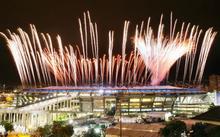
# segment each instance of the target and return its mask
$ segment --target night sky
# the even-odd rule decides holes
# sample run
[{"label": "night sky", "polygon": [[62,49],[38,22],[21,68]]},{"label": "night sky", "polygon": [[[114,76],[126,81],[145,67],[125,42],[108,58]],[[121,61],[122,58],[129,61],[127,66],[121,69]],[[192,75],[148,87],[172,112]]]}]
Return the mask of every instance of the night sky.
[{"label": "night sky", "polygon": [[[14,32],[19,27],[23,28],[24,30],[29,31],[29,24],[35,24],[39,32],[48,32],[53,38],[58,34],[61,35],[64,44],[80,44],[80,38],[77,18],[82,17],[84,11],[89,10],[94,22],[97,22],[100,40],[100,53],[107,53],[108,39],[108,30],[114,30],[115,34],[114,53],[120,53],[121,49],[121,42],[124,20],[130,20],[131,24],[129,29],[131,37],[134,32],[134,28],[136,24],[140,24],[142,20],[146,20],[150,15],[152,19],[151,24],[156,31],[162,12],[164,16],[164,23],[166,28],[169,29],[169,24],[170,12],[172,11],[175,18],[176,18],[181,22],[190,22],[194,25],[199,25],[201,29],[205,30],[210,27],[213,27],[215,31],[220,32],[220,4],[218,4],[218,0],[154,0],[102,0],[65,0],[60,1],[54,0],[2,0],[0,3],[0,32],[6,32],[6,28]],[[0,84],[6,83],[7,85],[19,83],[19,78],[12,58],[5,44],[4,39],[0,38]],[[210,52],[207,63],[205,74],[206,77],[211,74],[220,74],[220,35],[218,34],[214,42],[213,47]]]}]

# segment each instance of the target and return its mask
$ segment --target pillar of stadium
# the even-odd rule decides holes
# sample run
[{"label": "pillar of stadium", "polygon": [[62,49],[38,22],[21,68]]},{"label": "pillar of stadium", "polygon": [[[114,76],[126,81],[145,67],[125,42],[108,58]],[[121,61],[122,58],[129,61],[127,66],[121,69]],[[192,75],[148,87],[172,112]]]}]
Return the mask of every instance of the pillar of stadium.
[{"label": "pillar of stadium", "polygon": [[0,121],[7,121],[11,122],[15,124],[24,126],[30,129],[37,128],[35,127],[43,126],[46,124],[51,124],[58,117],[59,113],[66,113],[68,114],[68,118],[73,119],[74,117],[73,112],[74,112],[80,109],[74,107],[78,102],[78,100],[74,100],[75,96],[60,96],[62,97],[58,97],[50,99],[27,105],[26,105],[22,107],[11,109],[0,109]]}]

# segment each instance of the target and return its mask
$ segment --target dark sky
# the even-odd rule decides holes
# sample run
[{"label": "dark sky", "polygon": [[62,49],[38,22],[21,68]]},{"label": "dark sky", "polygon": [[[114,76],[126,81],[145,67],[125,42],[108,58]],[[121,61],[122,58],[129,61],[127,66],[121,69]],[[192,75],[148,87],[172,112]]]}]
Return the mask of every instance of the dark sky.
[{"label": "dark sky", "polygon": [[[121,44],[121,38],[124,20],[131,20],[131,27],[130,31],[133,31],[132,28],[143,20],[146,20],[150,15],[152,18],[152,26],[157,29],[161,13],[164,13],[164,22],[168,28],[169,21],[169,17],[171,10],[175,17],[181,22],[191,22],[192,24],[199,25],[201,29],[206,29],[210,27],[213,27],[215,31],[220,32],[220,6],[218,3],[219,0],[107,0],[71,0],[67,1],[47,0],[2,0],[0,3],[0,31],[5,33],[7,28],[15,32],[17,27],[20,27],[27,31],[29,30],[29,24],[31,23],[36,25],[39,32],[47,32],[54,36],[60,34],[65,44],[80,44],[79,32],[77,18],[82,17],[83,11],[89,10],[92,16],[93,21],[97,22],[99,31],[100,41],[101,52],[107,52],[107,46],[108,30],[115,30],[116,35],[115,36],[116,41],[115,44],[115,52],[120,51]],[[15,66],[3,39],[1,37],[0,46],[0,83],[13,84],[19,81]],[[217,35],[212,49],[211,49],[207,64],[205,75],[207,76],[214,73],[216,74],[220,74],[220,61],[218,60],[220,56],[220,36]]]}]

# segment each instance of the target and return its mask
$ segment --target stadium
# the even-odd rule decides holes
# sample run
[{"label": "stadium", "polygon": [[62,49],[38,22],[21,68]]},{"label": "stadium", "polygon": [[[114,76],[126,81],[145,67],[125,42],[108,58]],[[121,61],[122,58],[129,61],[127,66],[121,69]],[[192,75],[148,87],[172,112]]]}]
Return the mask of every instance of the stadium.
[{"label": "stadium", "polygon": [[130,87],[114,87],[116,88],[110,87],[62,87],[64,86],[58,87],[57,86],[53,87],[40,88],[32,89],[28,89],[27,92],[31,93],[31,92],[36,94],[43,93],[48,94],[65,93],[69,95],[74,94],[78,95],[73,99],[79,103],[71,104],[79,107],[78,112],[94,112],[100,113],[100,112],[104,113],[110,109],[115,106],[117,110],[121,109],[120,111],[125,115],[133,115],[139,113],[150,112],[154,111],[159,112],[171,112],[175,114],[180,114],[182,113],[188,116],[193,116],[200,113],[205,112],[210,104],[210,99],[206,96],[206,92],[196,88],[182,88],[171,86],[152,86]]},{"label": "stadium", "polygon": [[[35,128],[47,124],[49,124],[55,120],[66,120],[93,115],[104,115],[115,109],[115,116],[122,115],[139,115],[150,112],[168,112],[175,116],[182,115],[187,117],[191,117],[206,111],[216,98],[214,94],[208,93],[200,88],[208,54],[216,34],[211,28],[204,32],[203,39],[201,35],[202,30],[197,26],[192,26],[182,23],[180,31],[175,30],[177,25],[171,19],[170,31],[170,35],[164,35],[164,25],[162,22],[162,15],[159,25],[157,34],[153,33],[149,18],[146,24],[137,25],[135,32],[133,43],[133,50],[128,54],[126,54],[129,21],[125,21],[123,31],[122,48],[121,55],[113,55],[114,36],[114,32],[109,30],[108,41],[108,55],[99,56],[99,47],[98,32],[96,23],[92,22],[89,12],[84,13],[84,21],[79,20],[81,43],[81,47],[68,45],[64,47],[60,36],[56,37],[57,46],[52,45],[52,39],[49,34],[39,34],[34,25],[30,25],[31,29],[31,35],[19,28],[18,33],[0,34],[6,39],[8,47],[14,60],[21,81],[22,87],[21,94],[17,94],[15,107],[9,110],[1,110],[0,115],[1,120],[8,120],[11,122],[20,124],[30,128]],[[169,75],[175,75],[173,84],[167,85],[162,83],[169,80]],[[173,86],[179,81],[189,86]],[[202,38],[201,47],[199,42]]]}]

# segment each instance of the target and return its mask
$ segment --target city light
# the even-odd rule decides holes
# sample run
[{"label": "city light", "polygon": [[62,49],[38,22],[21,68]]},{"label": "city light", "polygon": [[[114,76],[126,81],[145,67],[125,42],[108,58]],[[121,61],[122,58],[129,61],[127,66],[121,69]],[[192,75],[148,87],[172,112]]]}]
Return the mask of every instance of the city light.
[{"label": "city light", "polygon": [[74,121],[71,119],[67,122],[70,124],[73,124]]}]

